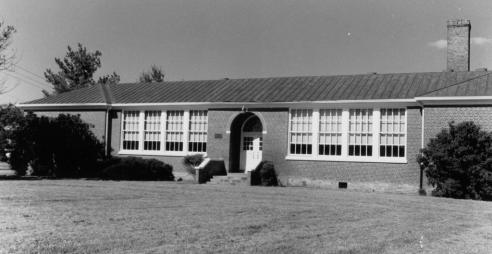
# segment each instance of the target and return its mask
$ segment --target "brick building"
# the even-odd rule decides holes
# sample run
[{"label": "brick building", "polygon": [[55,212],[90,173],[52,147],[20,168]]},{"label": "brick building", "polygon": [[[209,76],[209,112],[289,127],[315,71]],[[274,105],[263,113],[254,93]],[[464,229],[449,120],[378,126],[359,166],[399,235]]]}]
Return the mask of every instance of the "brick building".
[{"label": "brick building", "polygon": [[492,79],[488,70],[470,71],[470,22],[466,20],[453,20],[447,22],[448,32],[447,70],[443,72],[349,75],[331,76],[265,78],[197,81],[179,81],[145,84],[97,85],[18,105],[25,110],[47,115],[62,113],[80,114],[83,119],[93,124],[95,134],[107,144],[107,151],[116,156],[137,156],[157,158],[173,165],[176,174],[183,172],[182,159],[186,154],[201,153],[212,159],[224,161],[228,172],[246,172],[252,169],[262,160],[272,161],[282,183],[286,185],[337,187],[339,182],[347,182],[350,188],[382,190],[417,191],[420,181],[420,169],[415,158],[425,143],[451,121],[473,120],[488,130],[492,130]]}]

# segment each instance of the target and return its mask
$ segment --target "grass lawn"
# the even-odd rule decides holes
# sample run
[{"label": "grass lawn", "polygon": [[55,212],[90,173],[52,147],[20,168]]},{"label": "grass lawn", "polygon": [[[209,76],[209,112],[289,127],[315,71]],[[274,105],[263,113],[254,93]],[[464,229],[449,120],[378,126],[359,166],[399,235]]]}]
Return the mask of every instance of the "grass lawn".
[{"label": "grass lawn", "polygon": [[124,253],[296,253],[492,253],[492,202],[485,202],[427,197],[299,188],[242,187],[183,184],[162,182],[130,182],[67,180],[43,180],[39,181],[0,181],[0,253],[27,253],[31,252],[52,253],[95,253],[99,252]]}]

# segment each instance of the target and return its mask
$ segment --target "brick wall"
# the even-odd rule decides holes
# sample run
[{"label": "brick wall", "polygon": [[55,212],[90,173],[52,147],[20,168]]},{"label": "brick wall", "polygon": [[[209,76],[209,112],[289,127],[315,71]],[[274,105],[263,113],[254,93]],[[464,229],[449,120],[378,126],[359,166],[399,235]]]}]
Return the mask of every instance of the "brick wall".
[{"label": "brick wall", "polygon": [[450,121],[454,121],[457,123],[465,121],[472,121],[480,125],[485,130],[492,131],[492,106],[432,106],[434,107],[425,106],[424,122],[425,130],[424,134],[426,143],[431,138],[435,137],[443,128],[447,128]]},{"label": "brick wall", "polygon": [[[313,180],[334,183],[341,181],[346,181],[350,183],[385,183],[387,189],[388,184],[397,185],[408,185],[413,187],[412,191],[417,190],[419,183],[419,167],[415,160],[421,145],[421,113],[419,108],[408,108],[407,160],[406,164],[386,163],[337,162],[286,160],[288,141],[288,109],[267,110],[263,109],[249,109],[260,117],[265,123],[264,129],[267,133],[263,135],[263,158],[274,162],[278,174],[284,184],[299,185],[314,184]],[[218,109],[209,111],[209,158],[223,158],[228,166],[230,140],[227,132],[232,119],[241,113],[237,110],[228,110]],[[218,134],[223,138],[214,138]]]}]

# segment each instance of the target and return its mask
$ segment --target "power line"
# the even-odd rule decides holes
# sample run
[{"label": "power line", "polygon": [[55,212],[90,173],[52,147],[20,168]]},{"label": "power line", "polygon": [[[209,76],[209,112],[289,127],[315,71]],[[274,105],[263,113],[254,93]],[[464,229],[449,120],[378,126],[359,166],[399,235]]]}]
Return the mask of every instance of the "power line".
[{"label": "power line", "polygon": [[28,79],[29,80],[36,84],[45,86],[46,85],[48,84],[40,83],[39,81],[35,80],[28,76],[21,74],[23,73],[15,72],[10,73],[13,74],[20,76],[22,78]]},{"label": "power line", "polygon": [[44,81],[45,79],[45,78],[25,68],[17,64],[14,64],[15,66],[24,71],[31,74],[32,75],[37,77]]},{"label": "power line", "polygon": [[25,84],[37,87],[44,90],[47,88],[41,86],[38,84],[31,81],[25,79],[21,77],[16,76],[11,73],[7,73],[7,71],[5,74],[14,78],[22,80]]}]

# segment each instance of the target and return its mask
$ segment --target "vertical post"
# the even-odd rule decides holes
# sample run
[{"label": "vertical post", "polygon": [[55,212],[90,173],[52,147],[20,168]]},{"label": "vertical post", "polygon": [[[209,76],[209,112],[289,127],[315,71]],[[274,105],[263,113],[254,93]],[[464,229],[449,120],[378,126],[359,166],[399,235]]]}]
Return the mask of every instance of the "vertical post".
[{"label": "vertical post", "polygon": [[348,155],[348,140],[349,122],[349,110],[348,108],[344,108],[342,111],[342,149],[341,153],[342,157],[346,158]]},{"label": "vertical post", "polygon": [[318,139],[319,133],[319,108],[317,108],[313,110],[312,122],[313,126],[312,133],[313,133],[312,142],[313,147],[312,152],[314,156],[318,156],[318,151],[319,145],[318,147],[319,137]]},{"label": "vertical post", "polygon": [[373,113],[373,131],[372,129],[373,137],[373,157],[379,157],[380,155],[379,151],[380,147],[379,148],[380,134],[380,126],[381,113],[380,108],[374,108]]}]

